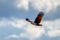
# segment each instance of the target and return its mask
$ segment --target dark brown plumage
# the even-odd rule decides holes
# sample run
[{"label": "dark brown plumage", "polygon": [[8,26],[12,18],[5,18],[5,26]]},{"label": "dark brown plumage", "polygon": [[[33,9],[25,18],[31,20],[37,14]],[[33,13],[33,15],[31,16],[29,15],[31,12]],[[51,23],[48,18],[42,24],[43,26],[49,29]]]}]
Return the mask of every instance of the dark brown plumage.
[{"label": "dark brown plumage", "polygon": [[43,17],[44,13],[42,12],[40,12],[36,18],[34,22],[30,21],[27,17],[26,20],[27,21],[34,25],[41,26],[43,25],[38,23],[42,22],[41,21]]},{"label": "dark brown plumage", "polygon": [[44,14],[43,12],[40,12],[36,18],[34,22],[34,24],[35,22],[38,26],[41,21]]}]

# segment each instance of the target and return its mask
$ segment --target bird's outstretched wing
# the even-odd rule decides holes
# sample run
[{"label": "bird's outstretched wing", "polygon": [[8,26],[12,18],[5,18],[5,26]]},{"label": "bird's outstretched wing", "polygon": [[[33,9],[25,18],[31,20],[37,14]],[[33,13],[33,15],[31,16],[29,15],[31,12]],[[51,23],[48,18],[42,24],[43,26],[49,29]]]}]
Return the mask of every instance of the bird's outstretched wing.
[{"label": "bird's outstretched wing", "polygon": [[40,12],[36,18],[34,22],[34,23],[39,24],[41,21],[44,14],[43,12]]}]

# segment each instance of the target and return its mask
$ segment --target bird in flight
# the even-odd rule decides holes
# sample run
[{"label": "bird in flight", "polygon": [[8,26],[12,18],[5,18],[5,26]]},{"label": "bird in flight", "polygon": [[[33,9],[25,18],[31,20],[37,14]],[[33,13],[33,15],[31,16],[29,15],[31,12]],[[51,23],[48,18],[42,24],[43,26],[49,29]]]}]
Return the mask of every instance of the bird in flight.
[{"label": "bird in flight", "polygon": [[42,19],[44,15],[44,13],[43,12],[39,12],[39,13],[34,22],[33,22],[27,18],[26,17],[26,21],[27,21],[34,25],[41,26],[43,25],[41,24],[40,24]]}]

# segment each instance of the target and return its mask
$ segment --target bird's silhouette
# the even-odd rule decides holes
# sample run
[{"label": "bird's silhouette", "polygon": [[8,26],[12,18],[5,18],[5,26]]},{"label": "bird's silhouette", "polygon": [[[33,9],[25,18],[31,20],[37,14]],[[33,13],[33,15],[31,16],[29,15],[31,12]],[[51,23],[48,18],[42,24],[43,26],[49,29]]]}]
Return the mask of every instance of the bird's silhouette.
[{"label": "bird's silhouette", "polygon": [[34,22],[33,22],[27,18],[26,17],[26,21],[27,21],[34,25],[41,26],[43,25],[41,24],[40,24],[44,14],[43,12],[40,12],[36,18]]}]

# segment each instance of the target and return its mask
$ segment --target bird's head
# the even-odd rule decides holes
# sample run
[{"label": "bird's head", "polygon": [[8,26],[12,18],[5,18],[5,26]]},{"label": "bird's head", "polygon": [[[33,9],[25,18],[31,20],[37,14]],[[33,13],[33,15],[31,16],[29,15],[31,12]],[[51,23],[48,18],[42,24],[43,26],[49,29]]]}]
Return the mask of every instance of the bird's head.
[{"label": "bird's head", "polygon": [[30,19],[26,18],[26,22],[27,21]]}]

